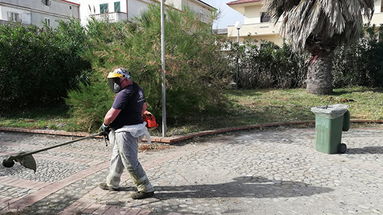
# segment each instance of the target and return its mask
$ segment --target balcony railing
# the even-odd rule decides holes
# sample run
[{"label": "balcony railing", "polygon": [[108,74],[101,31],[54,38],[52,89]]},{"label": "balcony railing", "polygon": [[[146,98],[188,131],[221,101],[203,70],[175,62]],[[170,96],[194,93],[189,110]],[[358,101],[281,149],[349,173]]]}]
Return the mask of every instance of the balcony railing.
[{"label": "balcony railing", "polygon": [[100,20],[104,21],[113,22],[126,21],[128,20],[128,16],[127,13],[121,12],[109,12],[111,13],[95,14],[90,15],[90,16],[95,18],[96,20]]},{"label": "balcony railing", "polygon": [[[239,35],[240,37],[253,36],[268,35],[272,35],[279,34],[280,25],[279,21],[278,23],[274,25],[274,23],[270,22],[266,22],[264,23],[246,24],[242,25],[239,31]],[[233,26],[228,26],[228,36],[231,37],[236,37],[238,34],[238,30]]]}]

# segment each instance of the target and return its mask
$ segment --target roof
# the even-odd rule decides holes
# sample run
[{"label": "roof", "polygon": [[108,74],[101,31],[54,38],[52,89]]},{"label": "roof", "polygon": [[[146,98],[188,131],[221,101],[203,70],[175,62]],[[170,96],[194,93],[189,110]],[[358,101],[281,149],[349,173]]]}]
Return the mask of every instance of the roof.
[{"label": "roof", "polygon": [[236,0],[234,1],[228,2],[227,5],[234,5],[247,3],[251,3],[263,1],[261,0]]},{"label": "roof", "polygon": [[61,1],[71,4],[75,5],[80,6],[80,4],[66,0],[61,0]]},{"label": "roof", "polygon": [[222,29],[213,29],[213,33],[219,35],[227,35],[228,31],[228,29],[226,28]]},{"label": "roof", "polygon": [[216,8],[212,6],[201,0],[196,0],[199,2],[207,6],[215,9]]}]

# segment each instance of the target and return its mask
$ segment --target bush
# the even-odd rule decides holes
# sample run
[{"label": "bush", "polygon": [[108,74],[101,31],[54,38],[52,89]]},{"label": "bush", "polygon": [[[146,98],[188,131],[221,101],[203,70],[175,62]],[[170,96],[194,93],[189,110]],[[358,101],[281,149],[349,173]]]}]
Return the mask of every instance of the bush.
[{"label": "bush", "polygon": [[356,86],[379,87],[383,87],[383,42],[378,40],[381,38],[383,27],[376,28],[374,25],[365,29],[366,35],[357,42],[348,47],[342,46],[336,51],[333,64],[334,86],[337,87]]},{"label": "bush", "polygon": [[79,56],[84,46],[86,35],[79,23],[75,21],[67,23],[61,23],[57,29],[53,30],[47,27],[40,29],[33,26],[11,25],[0,25],[0,95],[1,111],[14,111],[15,109],[37,106],[45,106],[48,104],[56,104],[63,101],[68,89],[72,89],[77,86],[80,77],[81,71],[90,69],[90,64]]},{"label": "bush", "polygon": [[78,90],[72,90],[68,93],[68,97],[65,102],[71,107],[70,111],[71,115],[76,116],[76,123],[89,132],[99,128],[102,121],[102,117],[111,106],[113,99],[113,95],[106,84],[104,78],[100,74],[97,78],[97,72],[91,76],[91,84],[87,84],[81,83]]},{"label": "bush", "polygon": [[[160,29],[160,8],[152,5],[149,10],[131,23],[109,23],[93,21],[88,25],[88,34],[90,38],[91,50],[86,56],[91,62],[95,73],[89,85],[82,85],[79,91],[72,91],[69,95],[68,103],[72,108],[74,117],[82,121],[83,127],[93,123],[94,128],[100,124],[103,116],[109,107],[112,99],[108,95],[104,95],[106,89],[106,74],[117,66],[124,67],[131,71],[133,79],[143,87],[150,110],[155,114],[157,118],[161,118],[161,94]],[[221,93],[229,79],[228,72],[227,60],[223,57],[216,39],[212,33],[210,25],[201,23],[193,13],[187,10],[182,12],[174,10],[168,10],[166,18],[166,58],[167,62],[166,75],[167,97],[167,116],[170,123],[175,121],[179,118],[185,119],[189,116],[195,116],[203,112],[222,108],[225,99]],[[83,111],[89,107],[93,107],[93,111]]]},{"label": "bush", "polygon": [[261,42],[259,46],[255,45],[253,41],[248,41],[238,47],[238,43],[231,43],[230,46],[232,49],[228,57],[232,60],[232,68],[234,80],[240,88],[293,88],[302,87],[306,78],[307,70],[307,66],[305,62],[305,56],[292,52],[292,51],[289,45],[285,44],[281,47],[279,47],[273,43],[265,41]]}]

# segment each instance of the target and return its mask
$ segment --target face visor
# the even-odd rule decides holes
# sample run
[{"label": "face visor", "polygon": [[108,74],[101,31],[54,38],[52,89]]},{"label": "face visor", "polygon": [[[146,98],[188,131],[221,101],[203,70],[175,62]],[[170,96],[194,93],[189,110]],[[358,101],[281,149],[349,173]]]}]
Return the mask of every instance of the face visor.
[{"label": "face visor", "polygon": [[118,93],[121,89],[120,82],[121,82],[120,78],[108,78],[108,83],[109,87],[114,93]]},{"label": "face visor", "polygon": [[[131,77],[130,72],[129,72],[125,69],[121,68],[117,68],[112,72],[109,73],[107,77],[108,79],[108,84],[110,88],[113,92],[117,93],[122,89],[121,87],[121,83],[123,79],[131,79]],[[123,78],[122,80],[120,79]]]}]

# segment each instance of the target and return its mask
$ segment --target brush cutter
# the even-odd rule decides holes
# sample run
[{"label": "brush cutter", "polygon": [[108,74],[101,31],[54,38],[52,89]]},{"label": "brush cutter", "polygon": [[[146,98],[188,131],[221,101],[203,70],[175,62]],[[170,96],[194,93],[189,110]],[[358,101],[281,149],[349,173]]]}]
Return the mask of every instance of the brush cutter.
[{"label": "brush cutter", "polygon": [[16,160],[18,162],[23,166],[30,169],[34,170],[34,172],[36,172],[37,166],[36,167],[36,162],[32,154],[34,154],[58,147],[66,145],[80,141],[98,136],[101,136],[101,133],[96,133],[98,134],[93,134],[86,137],[84,137],[66,142],[52,146],[29,152],[21,152],[16,154],[10,155],[10,157],[2,161],[2,165],[7,168],[10,168],[14,166]]}]

